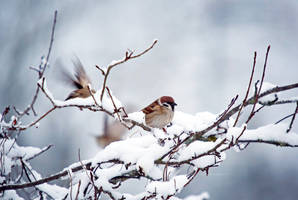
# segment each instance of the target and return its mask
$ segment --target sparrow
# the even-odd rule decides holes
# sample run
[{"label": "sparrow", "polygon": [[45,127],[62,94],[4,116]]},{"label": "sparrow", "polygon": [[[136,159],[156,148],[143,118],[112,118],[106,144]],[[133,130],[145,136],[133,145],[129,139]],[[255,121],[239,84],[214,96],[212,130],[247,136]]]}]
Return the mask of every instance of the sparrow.
[{"label": "sparrow", "polygon": [[108,122],[108,117],[106,114],[104,118],[103,129],[103,134],[99,136],[96,137],[96,140],[99,146],[100,146],[103,148],[110,144],[110,143],[121,140],[125,134],[127,129],[118,121],[115,121],[111,123]]},{"label": "sparrow", "polygon": [[[97,144],[103,148],[110,144],[110,143],[121,140],[123,139],[127,131],[127,128],[121,124],[121,122],[117,120],[113,120],[113,122],[109,122],[108,117],[106,114],[104,117],[103,125],[103,129],[102,134],[96,137]],[[129,103],[126,105],[125,112],[130,112],[134,110],[134,105],[133,105]]]},{"label": "sparrow", "polygon": [[146,125],[153,128],[157,128],[162,129],[165,131],[164,127],[169,124],[170,124],[174,116],[174,110],[177,105],[172,97],[168,96],[162,96],[149,105],[143,109],[142,110],[142,111],[145,115],[145,121]]},{"label": "sparrow", "polygon": [[[86,98],[90,96],[91,96],[88,88],[88,84],[92,85],[91,84],[90,78],[88,76],[82,64],[78,58],[76,58],[73,62],[75,69],[75,73],[74,77],[67,72],[63,70],[64,80],[67,82],[71,83],[76,89],[77,90],[72,91],[65,100],[66,101],[70,99],[77,98]],[[93,89],[91,89],[91,92],[94,94],[96,91]]]}]

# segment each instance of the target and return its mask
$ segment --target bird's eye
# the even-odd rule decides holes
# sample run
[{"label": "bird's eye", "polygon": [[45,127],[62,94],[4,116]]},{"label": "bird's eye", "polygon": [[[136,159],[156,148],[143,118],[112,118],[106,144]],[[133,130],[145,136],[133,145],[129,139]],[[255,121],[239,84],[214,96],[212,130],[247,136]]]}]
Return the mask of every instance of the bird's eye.
[{"label": "bird's eye", "polygon": [[168,107],[170,106],[166,103],[163,103],[163,106]]}]

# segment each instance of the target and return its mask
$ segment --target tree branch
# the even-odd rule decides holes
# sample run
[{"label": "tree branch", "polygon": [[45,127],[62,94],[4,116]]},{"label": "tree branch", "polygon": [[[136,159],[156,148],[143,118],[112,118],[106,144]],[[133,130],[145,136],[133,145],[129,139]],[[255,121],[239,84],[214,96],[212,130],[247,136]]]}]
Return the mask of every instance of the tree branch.
[{"label": "tree branch", "polygon": [[154,47],[157,42],[157,40],[154,40],[152,44],[146,49],[142,52],[136,55],[133,55],[134,52],[132,51],[126,51],[125,56],[122,60],[117,61],[113,62],[109,65],[108,66],[106,72],[98,67],[97,65],[97,68],[101,71],[104,76],[104,79],[101,93],[100,100],[102,101],[104,93],[106,88],[106,84],[108,76],[112,68],[125,62],[131,59],[133,59],[141,56],[146,53]]}]

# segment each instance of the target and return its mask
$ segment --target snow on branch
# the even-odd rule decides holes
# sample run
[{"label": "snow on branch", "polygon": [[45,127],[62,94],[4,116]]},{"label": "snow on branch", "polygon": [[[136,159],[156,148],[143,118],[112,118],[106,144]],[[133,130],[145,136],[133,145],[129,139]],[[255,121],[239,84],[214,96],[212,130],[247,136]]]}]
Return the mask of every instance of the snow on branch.
[{"label": "snow on branch", "polygon": [[[221,113],[216,114],[204,112],[191,115],[180,111],[176,111],[171,125],[164,130],[148,127],[145,122],[143,112],[126,113],[126,109],[118,98],[113,95],[112,91],[107,85],[108,76],[114,67],[144,55],[156,45],[157,40],[144,50],[137,54],[129,50],[125,52],[125,56],[120,60],[111,62],[106,68],[96,66],[101,72],[104,77],[101,89],[94,92],[88,84],[88,89],[90,96],[86,98],[73,98],[66,101],[57,100],[48,87],[44,73],[48,63],[54,39],[57,12],[55,11],[49,50],[46,59],[43,58],[39,68],[32,68],[40,74],[37,83],[37,89],[29,106],[22,111],[13,108],[15,113],[9,120],[7,115],[13,111],[7,106],[0,115],[0,198],[21,198],[20,190],[28,192],[31,188],[30,198],[71,199],[100,199],[104,196],[114,200],[127,199],[145,200],[150,199],[180,199],[175,196],[201,173],[210,173],[210,169],[218,167],[226,159],[226,152],[232,149],[243,151],[250,143],[268,144],[283,147],[298,147],[298,135],[292,131],[298,108],[298,98],[280,99],[279,94],[284,91],[298,89],[298,83],[281,86],[276,86],[265,81],[265,77],[270,46],[267,49],[261,79],[256,81],[253,89],[257,56],[255,51],[252,68],[244,98],[237,104],[239,96],[235,96]],[[17,143],[18,135],[32,127],[38,127],[41,120],[45,120],[50,113],[57,109],[62,109],[66,107],[76,107],[82,110],[89,110],[95,112],[102,112],[112,117],[130,131],[129,138],[109,144],[92,159],[82,161],[79,154],[79,161],[54,174],[44,178],[30,165],[29,161],[45,153],[52,145],[40,149],[33,147],[20,147]],[[253,129],[247,128],[251,120],[267,106],[296,103],[295,110],[286,116],[280,116],[282,120]],[[51,104],[51,108],[39,117],[33,107],[40,91],[45,95]],[[130,180],[143,186],[143,190],[132,192],[134,193],[124,192],[120,188]],[[30,111],[34,112],[36,119],[28,124],[22,124],[21,119]],[[69,179],[69,187],[64,187],[50,184],[50,182],[59,179]],[[198,196],[191,196],[185,199],[204,199],[209,198],[208,192]],[[183,170],[183,166],[187,166],[189,170]],[[251,90],[254,90],[253,95],[249,96]],[[247,119],[241,114],[247,113]],[[290,119],[290,123],[285,123],[286,119]]]}]

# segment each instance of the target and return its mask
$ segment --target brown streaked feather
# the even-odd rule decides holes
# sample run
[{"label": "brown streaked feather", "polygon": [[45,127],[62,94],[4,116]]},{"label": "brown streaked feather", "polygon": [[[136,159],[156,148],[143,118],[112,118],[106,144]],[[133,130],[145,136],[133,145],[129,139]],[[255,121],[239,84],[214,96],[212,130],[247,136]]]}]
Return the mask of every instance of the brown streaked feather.
[{"label": "brown streaked feather", "polygon": [[159,110],[159,106],[157,105],[159,105],[158,100],[159,99],[156,100],[152,103],[146,107],[142,109],[142,112],[146,114],[153,113],[151,112],[155,111]]}]

